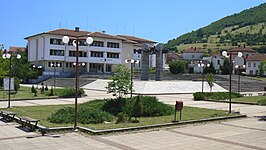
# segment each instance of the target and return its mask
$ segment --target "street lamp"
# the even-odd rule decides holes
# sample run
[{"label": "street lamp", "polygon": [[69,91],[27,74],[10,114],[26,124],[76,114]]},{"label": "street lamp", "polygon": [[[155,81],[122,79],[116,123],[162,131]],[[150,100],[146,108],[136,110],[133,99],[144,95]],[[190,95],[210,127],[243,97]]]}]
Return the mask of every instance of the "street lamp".
[{"label": "street lamp", "polygon": [[[93,38],[91,37],[87,37],[88,36],[88,34],[86,35],[78,34],[80,33],[79,31],[79,27],[76,27],[75,30],[76,34],[75,35],[77,36],[70,36],[70,38],[74,39],[72,43],[76,48],[76,64],[79,64],[79,48],[78,50],[79,42],[80,38],[82,38],[86,37],[86,43],[89,45],[93,43]],[[74,122],[74,129],[76,132],[77,128],[77,103],[78,99],[79,83],[79,67],[76,67],[76,86],[75,101],[75,105]],[[69,42],[69,38],[68,36],[64,36],[62,39],[63,43],[67,44]]]},{"label": "street lamp", "polygon": [[245,65],[236,65],[235,68],[237,69],[238,75],[238,93],[240,93],[240,81],[241,69],[244,69],[245,67]]},{"label": "street lamp", "polygon": [[[231,66],[232,68],[232,53],[225,51],[223,51],[222,54],[224,57],[229,58],[229,113],[231,113],[231,82],[232,70]],[[243,54],[240,52],[239,51],[237,57],[242,57]]]},{"label": "street lamp", "polygon": [[199,61],[198,67],[202,68],[201,69],[202,77],[202,94],[204,91],[204,67],[209,67],[210,65],[211,64],[206,64],[206,65],[201,61]]},{"label": "street lamp", "polygon": [[51,63],[51,66],[54,67],[54,90],[56,86],[56,67],[60,67],[60,63],[56,64],[57,63]]},{"label": "street lamp", "polygon": [[35,65],[31,66],[35,69],[36,67],[37,71],[37,84],[36,82],[37,86],[37,90],[38,89],[38,85],[39,79],[38,81],[39,73],[39,69],[43,68],[41,67],[43,66],[38,66]]},{"label": "street lamp", "polygon": [[9,87],[8,86],[9,91],[8,104],[7,108],[10,108],[10,104],[11,96],[10,98],[11,92],[11,83],[12,69],[12,58],[14,57],[18,59],[22,58],[21,57],[21,56],[20,54],[10,53],[5,52],[2,56],[3,59],[9,59],[9,83],[8,81]]},{"label": "street lamp", "polygon": [[125,62],[126,63],[130,63],[131,65],[130,64],[131,68],[130,66],[131,72],[131,84],[130,88],[131,92],[131,98],[132,98],[133,84],[133,64],[138,64],[139,62],[139,60],[130,59],[126,59]]}]

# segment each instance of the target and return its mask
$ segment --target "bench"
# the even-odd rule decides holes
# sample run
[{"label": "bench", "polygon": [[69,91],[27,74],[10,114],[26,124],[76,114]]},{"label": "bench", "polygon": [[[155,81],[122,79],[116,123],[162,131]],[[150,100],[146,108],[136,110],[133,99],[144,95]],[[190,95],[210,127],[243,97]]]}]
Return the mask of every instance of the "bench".
[{"label": "bench", "polygon": [[3,118],[2,119],[8,122],[12,122],[10,121],[14,120],[14,118],[16,114],[16,113],[9,111],[7,111],[1,110],[0,113]]},{"label": "bench", "polygon": [[37,127],[37,125],[40,120],[39,119],[35,119],[27,117],[19,117],[22,127],[29,127],[30,131],[34,131]]},{"label": "bench", "polygon": [[247,95],[251,96],[254,94],[250,93]]},{"label": "bench", "polygon": [[263,96],[265,94],[263,93],[258,93],[258,96]]}]

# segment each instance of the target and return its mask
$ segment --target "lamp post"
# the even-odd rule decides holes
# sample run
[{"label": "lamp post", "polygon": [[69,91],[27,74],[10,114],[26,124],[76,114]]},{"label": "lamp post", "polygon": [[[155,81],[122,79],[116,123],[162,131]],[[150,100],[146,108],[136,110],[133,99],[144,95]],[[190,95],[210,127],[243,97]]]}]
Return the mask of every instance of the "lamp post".
[{"label": "lamp post", "polygon": [[130,59],[126,59],[125,62],[126,63],[130,63],[131,68],[130,66],[131,74],[131,83],[130,88],[131,92],[130,95],[131,93],[131,98],[132,98],[133,84],[133,64],[138,64],[139,62],[139,60]]},{"label": "lamp post", "polygon": [[21,57],[21,55],[19,54],[14,54],[5,52],[2,56],[3,59],[9,59],[9,80],[8,84],[9,84],[8,88],[9,94],[8,100],[8,104],[7,108],[10,108],[10,103],[11,99],[10,94],[11,96],[11,83],[12,69],[12,58],[15,57],[18,59],[22,58]]},{"label": "lamp post", "polygon": [[56,67],[60,67],[60,64],[58,63],[59,64],[53,63],[52,62],[51,66],[54,67],[54,90],[56,86]]},{"label": "lamp post", "polygon": [[41,67],[43,66],[38,66],[35,65],[31,66],[35,69],[36,67],[37,71],[37,81],[36,86],[38,90],[38,85],[39,79],[38,81],[39,73],[39,69],[43,68]]},{"label": "lamp post", "polygon": [[[224,57],[229,58],[229,113],[231,113],[231,91],[232,93],[231,88],[231,84],[232,78],[231,80],[232,72],[232,67],[231,69],[232,65],[232,53],[225,51],[223,51],[222,54]],[[239,51],[237,57],[242,57],[243,54],[240,52]]]},{"label": "lamp post", "polygon": [[[86,37],[86,43],[89,45],[93,43],[93,38],[91,37],[87,37],[88,36],[88,34],[86,35],[83,34],[83,36],[79,31],[79,27],[76,27],[75,30],[76,36],[70,36],[70,38],[74,39],[72,43],[76,48],[76,64],[79,64],[79,48],[78,50],[79,42],[80,38],[82,38]],[[79,68],[77,65],[76,70],[76,87],[75,100],[75,104],[74,121],[74,131],[78,130],[77,129],[77,105],[78,99],[79,83]],[[69,42],[69,38],[68,36],[64,36],[62,39],[63,43],[67,44]]]},{"label": "lamp post", "polygon": [[244,69],[245,67],[245,65],[236,65],[235,68],[237,69],[238,75],[238,93],[240,93],[240,81],[241,69]]},{"label": "lamp post", "polygon": [[206,64],[206,65],[201,61],[199,61],[198,67],[202,68],[201,69],[202,79],[202,94],[204,91],[204,67],[209,67],[210,65],[211,64]]}]

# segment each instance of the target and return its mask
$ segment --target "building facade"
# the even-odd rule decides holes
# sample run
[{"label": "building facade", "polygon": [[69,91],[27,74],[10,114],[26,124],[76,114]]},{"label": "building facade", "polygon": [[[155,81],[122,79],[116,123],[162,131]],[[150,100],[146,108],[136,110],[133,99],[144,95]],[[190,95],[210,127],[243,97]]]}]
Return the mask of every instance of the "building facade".
[{"label": "building facade", "polygon": [[[76,65],[75,63],[76,57],[76,47],[72,45],[73,40],[70,36],[75,37],[78,33],[80,35],[89,36],[93,38],[93,42],[90,46],[86,44],[85,39],[79,39],[79,60],[81,68],[80,71],[84,73],[100,74],[103,73],[112,73],[118,64],[124,64],[130,67],[130,64],[125,64],[125,59],[132,59],[134,49],[140,49],[142,43],[156,44],[156,42],[139,38],[121,35],[115,36],[99,32],[95,32],[81,31],[77,32],[74,30],[60,29],[50,31],[30,36],[25,38],[28,42],[28,60],[33,64],[42,66],[44,75],[54,75],[55,71],[57,75],[67,75],[75,73],[75,69]],[[62,41],[63,36],[65,35],[70,37],[70,40],[68,44],[64,44]]]}]

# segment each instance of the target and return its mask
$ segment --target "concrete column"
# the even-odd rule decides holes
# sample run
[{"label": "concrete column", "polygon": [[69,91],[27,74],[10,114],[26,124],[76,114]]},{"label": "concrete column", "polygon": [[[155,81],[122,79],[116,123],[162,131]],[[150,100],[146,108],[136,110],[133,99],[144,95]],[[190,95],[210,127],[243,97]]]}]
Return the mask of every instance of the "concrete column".
[{"label": "concrete column", "polygon": [[162,67],[163,61],[163,57],[162,50],[158,51],[156,51],[156,71],[155,80],[157,81],[161,81],[162,80],[161,77],[163,69]]},{"label": "concrete column", "polygon": [[149,79],[149,71],[148,73],[149,69],[149,52],[145,51],[142,51],[141,60],[141,80],[144,81],[148,81]]}]

